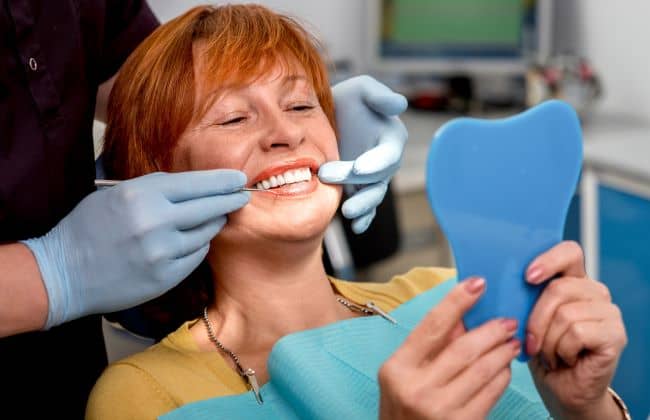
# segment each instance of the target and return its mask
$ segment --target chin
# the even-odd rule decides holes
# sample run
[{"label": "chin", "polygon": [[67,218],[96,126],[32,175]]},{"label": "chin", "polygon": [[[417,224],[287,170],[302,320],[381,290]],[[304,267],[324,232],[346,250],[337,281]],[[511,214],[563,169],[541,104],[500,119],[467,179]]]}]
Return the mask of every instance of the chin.
[{"label": "chin", "polygon": [[334,215],[336,208],[334,208],[334,211],[326,213],[321,209],[319,210],[324,213],[321,218],[309,217],[301,217],[299,216],[284,220],[277,220],[272,228],[264,230],[265,236],[278,240],[293,242],[308,241],[314,239],[320,239],[323,235]]},{"label": "chin", "polygon": [[219,236],[232,242],[236,241],[241,244],[248,242],[259,243],[270,242],[274,245],[279,245],[283,242],[292,243],[317,240],[319,245],[324,233],[335,214],[339,204],[342,190],[340,186],[322,185],[312,194],[300,197],[253,197],[250,203],[240,210],[232,213],[228,216],[228,222]]}]

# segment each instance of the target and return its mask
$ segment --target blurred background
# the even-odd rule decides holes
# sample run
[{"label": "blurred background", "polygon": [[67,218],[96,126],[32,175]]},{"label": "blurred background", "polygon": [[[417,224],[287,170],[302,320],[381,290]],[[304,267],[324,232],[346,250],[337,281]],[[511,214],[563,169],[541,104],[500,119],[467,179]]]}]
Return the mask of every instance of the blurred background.
[{"label": "blurred background", "polygon": [[[329,235],[328,257],[334,274],[360,281],[383,281],[414,266],[453,266],[453,254],[432,213],[425,194],[425,161],[434,132],[445,122],[459,116],[498,118],[513,115],[548,98],[561,98],[575,107],[582,121],[585,156],[582,176],[567,218],[565,237],[580,241],[585,251],[588,274],[607,283],[617,304],[622,308],[630,340],[613,386],[629,405],[634,418],[647,418],[650,410],[650,361],[646,354],[650,344],[650,241],[650,55],[647,44],[650,39],[650,2],[643,0],[405,0],[302,0],[263,0],[257,2],[297,18],[320,38],[333,65],[331,78],[335,82],[359,74],[370,74],[408,97],[410,108],[402,117],[410,133],[401,168],[392,181],[389,196],[380,209],[370,231],[360,236],[352,235],[345,221],[337,221]],[[184,0],[148,0],[153,10],[163,22],[204,1]],[[98,124],[96,136],[101,143],[101,128]]]}]

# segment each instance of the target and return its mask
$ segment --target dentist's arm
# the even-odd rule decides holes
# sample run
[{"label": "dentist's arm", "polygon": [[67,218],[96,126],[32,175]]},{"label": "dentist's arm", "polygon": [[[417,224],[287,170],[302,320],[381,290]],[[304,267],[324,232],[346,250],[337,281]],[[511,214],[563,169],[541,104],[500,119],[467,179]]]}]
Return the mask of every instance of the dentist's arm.
[{"label": "dentist's arm", "polygon": [[11,243],[4,245],[0,245],[0,306],[0,337],[3,337],[42,328],[47,318],[47,294],[35,259],[27,247],[19,243]]},{"label": "dentist's arm", "polygon": [[[123,182],[116,186],[91,193],[46,235],[0,248],[0,268],[5,268],[0,283],[3,292],[0,298],[0,335],[5,336],[24,331],[51,327],[89,314],[111,312],[131,307],[162,294],[180,282],[198,266],[208,251],[210,240],[225,226],[227,214],[244,206],[249,201],[249,194],[240,191],[247,180],[242,172],[230,170],[212,170],[168,174],[156,173]],[[46,297],[44,309],[43,293]]]},{"label": "dentist's arm", "polygon": [[408,135],[406,128],[397,116],[407,108],[407,102],[405,98],[369,76],[358,76],[339,83],[332,88],[334,98],[339,136],[339,145],[341,160],[324,164],[319,171],[320,180],[327,183],[345,184],[363,187],[352,195],[342,206],[342,213],[346,218],[353,219],[352,228],[356,233],[362,233],[367,229],[375,215],[376,208],[384,198],[390,180],[399,168],[403,151]]}]

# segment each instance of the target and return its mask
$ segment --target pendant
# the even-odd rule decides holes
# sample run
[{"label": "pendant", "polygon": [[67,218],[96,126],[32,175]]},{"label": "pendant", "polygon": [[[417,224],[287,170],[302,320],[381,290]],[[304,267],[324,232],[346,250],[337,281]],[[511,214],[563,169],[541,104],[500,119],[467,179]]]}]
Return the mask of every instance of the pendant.
[{"label": "pendant", "polygon": [[263,399],[260,393],[260,389],[255,375],[255,371],[249,367],[244,373],[246,379],[254,394],[259,405],[263,404]]},{"label": "pendant", "polygon": [[384,311],[379,307],[371,301],[368,301],[365,306],[369,309],[374,313],[379,315],[390,322],[397,325],[397,321],[390,315]]}]

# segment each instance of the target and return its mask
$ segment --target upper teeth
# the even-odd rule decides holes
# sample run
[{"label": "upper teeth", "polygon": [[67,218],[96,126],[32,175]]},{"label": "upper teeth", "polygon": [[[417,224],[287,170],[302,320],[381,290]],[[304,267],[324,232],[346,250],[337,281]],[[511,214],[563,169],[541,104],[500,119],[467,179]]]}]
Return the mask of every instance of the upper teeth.
[{"label": "upper teeth", "polygon": [[300,182],[305,181],[309,181],[311,178],[311,171],[308,167],[306,168],[301,168],[289,170],[281,174],[272,176],[268,178],[257,183],[256,186],[257,189],[268,189],[280,186],[287,184]]}]

